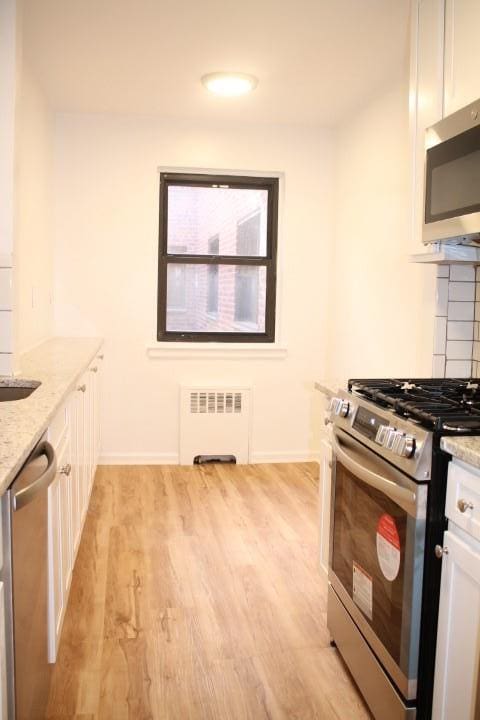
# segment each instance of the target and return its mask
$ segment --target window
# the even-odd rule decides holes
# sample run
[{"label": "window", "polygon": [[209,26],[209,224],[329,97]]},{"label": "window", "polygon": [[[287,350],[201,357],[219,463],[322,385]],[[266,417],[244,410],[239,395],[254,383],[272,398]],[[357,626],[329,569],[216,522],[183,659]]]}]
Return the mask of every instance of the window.
[{"label": "window", "polygon": [[159,271],[158,276],[158,340],[189,341],[273,342],[275,337],[276,254],[278,214],[278,179],[272,178],[194,174],[160,173]]}]

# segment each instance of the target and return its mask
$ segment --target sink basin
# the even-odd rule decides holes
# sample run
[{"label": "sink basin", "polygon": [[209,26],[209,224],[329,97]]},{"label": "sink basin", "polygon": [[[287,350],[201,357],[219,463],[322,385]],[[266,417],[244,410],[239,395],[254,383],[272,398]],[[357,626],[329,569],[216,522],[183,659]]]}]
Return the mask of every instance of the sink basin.
[{"label": "sink basin", "polygon": [[30,382],[28,386],[24,385],[0,386],[0,402],[14,401],[24,399],[30,396],[37,388],[42,383],[36,382]]}]

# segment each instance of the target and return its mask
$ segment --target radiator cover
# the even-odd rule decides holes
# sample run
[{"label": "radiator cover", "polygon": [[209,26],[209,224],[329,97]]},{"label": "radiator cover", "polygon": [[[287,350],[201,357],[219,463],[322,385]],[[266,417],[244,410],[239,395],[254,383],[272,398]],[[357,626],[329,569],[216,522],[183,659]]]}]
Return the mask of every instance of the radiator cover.
[{"label": "radiator cover", "polygon": [[179,460],[181,465],[192,465],[195,455],[234,455],[238,463],[247,464],[250,458],[250,433],[252,388],[242,386],[217,386],[213,387],[199,386],[180,386],[180,417]]}]

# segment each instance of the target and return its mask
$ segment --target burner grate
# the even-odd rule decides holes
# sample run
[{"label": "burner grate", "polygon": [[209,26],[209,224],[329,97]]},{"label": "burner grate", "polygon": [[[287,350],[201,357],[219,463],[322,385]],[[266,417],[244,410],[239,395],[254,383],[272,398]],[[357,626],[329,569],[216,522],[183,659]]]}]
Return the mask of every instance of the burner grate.
[{"label": "burner grate", "polygon": [[402,417],[417,421],[427,428],[442,432],[463,432],[471,434],[480,434],[480,388],[478,383],[472,380],[460,379],[368,379],[360,380],[354,379],[349,381],[348,388],[377,404],[390,409]]}]

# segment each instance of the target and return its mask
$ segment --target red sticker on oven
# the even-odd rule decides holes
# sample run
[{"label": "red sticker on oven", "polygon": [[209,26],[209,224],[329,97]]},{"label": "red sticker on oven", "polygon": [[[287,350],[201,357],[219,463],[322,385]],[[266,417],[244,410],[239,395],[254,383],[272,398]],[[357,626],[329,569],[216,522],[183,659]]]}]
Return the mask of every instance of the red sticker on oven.
[{"label": "red sticker on oven", "polygon": [[400,540],[394,518],[388,514],[383,514],[380,518],[377,526],[376,541],[376,545],[378,561],[383,574],[387,580],[392,581],[397,577],[399,571],[401,554],[400,553]]}]

